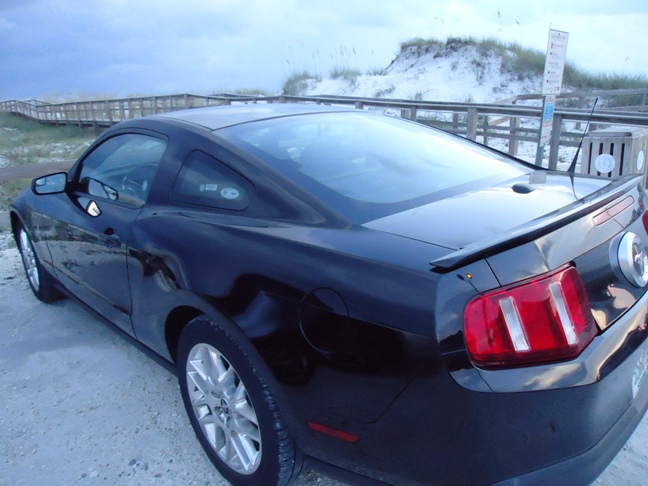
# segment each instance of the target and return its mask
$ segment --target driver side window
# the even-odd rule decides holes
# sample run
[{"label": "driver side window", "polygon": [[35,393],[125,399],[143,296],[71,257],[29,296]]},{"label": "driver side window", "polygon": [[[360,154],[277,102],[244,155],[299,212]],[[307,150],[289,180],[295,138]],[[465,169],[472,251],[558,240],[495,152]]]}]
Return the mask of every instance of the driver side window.
[{"label": "driver side window", "polygon": [[164,141],[150,136],[139,134],[126,134],[113,137],[105,141],[84,159],[77,183],[77,190],[93,197],[116,201],[133,206],[141,206],[145,202],[160,161],[163,155],[167,145]]}]

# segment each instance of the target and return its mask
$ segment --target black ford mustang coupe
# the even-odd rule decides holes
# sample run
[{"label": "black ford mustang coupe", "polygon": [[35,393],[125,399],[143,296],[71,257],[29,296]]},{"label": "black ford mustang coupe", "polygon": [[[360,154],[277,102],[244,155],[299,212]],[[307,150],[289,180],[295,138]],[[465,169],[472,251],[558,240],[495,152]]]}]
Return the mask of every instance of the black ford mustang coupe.
[{"label": "black ford mustang coupe", "polygon": [[449,134],[407,121],[357,110],[302,104],[270,104],[207,108],[157,115],[120,123],[101,135],[69,172],[38,178],[11,205],[11,222],[32,290],[43,302],[70,294],[177,367],[182,395],[189,418],[206,453],[225,478],[235,485],[288,484],[306,464],[363,484],[585,484],[593,481],[627,440],[648,408],[648,309],[647,198],[639,178],[604,179],[541,169]]}]

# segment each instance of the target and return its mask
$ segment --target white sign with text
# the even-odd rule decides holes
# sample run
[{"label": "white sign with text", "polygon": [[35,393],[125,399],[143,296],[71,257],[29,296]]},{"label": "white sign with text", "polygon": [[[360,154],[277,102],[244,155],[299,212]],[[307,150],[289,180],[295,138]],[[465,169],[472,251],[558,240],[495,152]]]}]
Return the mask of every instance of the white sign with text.
[{"label": "white sign with text", "polygon": [[566,53],[569,33],[556,30],[550,30],[549,34],[543,81],[542,92],[543,95],[553,95],[560,94],[566,57]]}]

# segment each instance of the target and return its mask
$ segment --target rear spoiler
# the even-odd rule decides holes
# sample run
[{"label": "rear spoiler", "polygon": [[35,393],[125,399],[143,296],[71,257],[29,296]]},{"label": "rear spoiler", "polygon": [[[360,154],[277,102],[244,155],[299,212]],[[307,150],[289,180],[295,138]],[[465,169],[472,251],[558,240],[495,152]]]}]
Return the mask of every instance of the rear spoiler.
[{"label": "rear spoiler", "polygon": [[555,211],[517,227],[501,235],[478,241],[430,262],[432,272],[443,273],[448,272],[465,265],[488,257],[499,252],[516,247],[534,240],[578,219],[606,205],[626,193],[635,186],[644,194],[642,185],[643,175],[634,174],[616,179],[609,184],[583,198]]}]

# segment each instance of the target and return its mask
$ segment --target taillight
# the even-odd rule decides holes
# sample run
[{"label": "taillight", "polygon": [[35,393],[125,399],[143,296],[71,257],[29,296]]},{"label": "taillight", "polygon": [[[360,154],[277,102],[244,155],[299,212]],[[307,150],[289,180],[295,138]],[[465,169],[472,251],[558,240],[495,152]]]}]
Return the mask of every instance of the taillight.
[{"label": "taillight", "polygon": [[573,267],[567,267],[557,272],[521,282],[513,286],[496,290],[477,297],[468,304],[464,317],[464,326],[467,348],[473,362],[480,366],[512,366],[575,358],[589,344],[598,332],[584,287],[577,270]]},{"label": "taillight", "polygon": [[643,213],[642,218],[643,226],[647,233],[648,231],[648,211],[647,211]]}]

